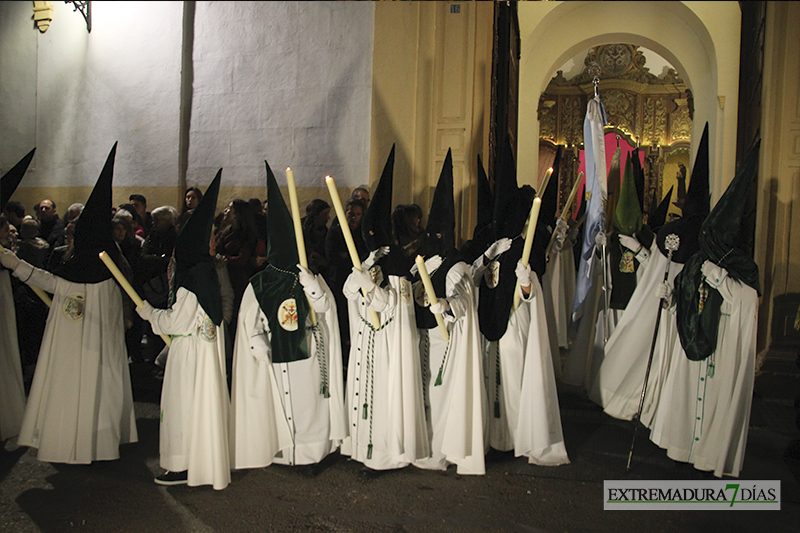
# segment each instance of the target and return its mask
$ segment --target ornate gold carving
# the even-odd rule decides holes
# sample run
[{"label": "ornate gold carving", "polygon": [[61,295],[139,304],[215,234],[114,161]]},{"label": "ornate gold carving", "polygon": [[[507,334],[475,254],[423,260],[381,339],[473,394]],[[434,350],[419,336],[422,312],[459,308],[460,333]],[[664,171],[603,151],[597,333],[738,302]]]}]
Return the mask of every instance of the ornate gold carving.
[{"label": "ornate gold carving", "polygon": [[584,101],[581,97],[562,97],[560,101],[559,111],[560,135],[557,143],[566,145],[583,143],[583,123],[586,111],[586,105]]},{"label": "ornate gold carving", "polygon": [[688,106],[684,105],[679,107],[676,111],[670,114],[670,126],[671,142],[690,140],[692,123],[689,112]]},{"label": "ornate gold carving", "polygon": [[544,95],[540,100],[538,115],[540,123],[540,139],[547,140],[555,144],[557,143],[557,131],[556,127],[557,121],[557,116],[556,99],[545,99]]},{"label": "ornate gold carving", "polygon": [[606,114],[608,125],[615,126],[632,137],[636,130],[635,126],[636,118],[636,96],[629,92],[618,90],[609,90],[603,94],[602,99]]}]

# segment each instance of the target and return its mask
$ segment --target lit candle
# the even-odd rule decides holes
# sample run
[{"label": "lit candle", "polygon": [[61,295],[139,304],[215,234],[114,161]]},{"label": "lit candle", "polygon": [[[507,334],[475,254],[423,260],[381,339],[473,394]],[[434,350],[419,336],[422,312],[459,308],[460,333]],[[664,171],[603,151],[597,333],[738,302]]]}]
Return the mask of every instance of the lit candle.
[{"label": "lit candle", "polygon": [[[142,300],[111,258],[105,251],[99,253],[99,257],[120,285],[125,291],[137,307],[143,307],[143,302]],[[169,347],[171,344],[171,338],[161,333],[160,336]]]},{"label": "lit candle", "polygon": [[[541,199],[537,196],[534,200],[528,219],[527,229],[522,256],[520,260],[523,265],[527,266],[529,263],[530,256],[535,229],[538,222],[539,213],[541,205]],[[519,284],[517,284],[514,295],[514,310],[518,307],[520,295],[519,294]]]},{"label": "lit candle", "polygon": [[[326,176],[325,179],[337,217],[353,265],[357,269],[361,271],[361,263],[343,208],[334,179],[330,176]],[[370,309],[369,311],[373,328],[377,330],[380,328],[380,320],[376,311]],[[362,293],[366,299],[366,292],[362,287]]]},{"label": "lit candle", "polygon": [[[289,192],[290,206],[295,234],[299,260],[301,266],[308,268],[307,259],[298,202],[294,175],[292,169],[287,167],[286,171],[288,192]],[[309,302],[309,317],[313,326],[317,325],[316,315],[310,299],[307,294]]]},{"label": "lit candle", "polygon": [[[428,272],[423,257],[418,255],[415,259],[419,274],[429,301],[431,306],[438,303],[438,298],[437,298]],[[434,317],[435,317],[443,338],[446,342],[449,341],[449,334],[441,314],[434,313]]]},{"label": "lit candle", "polygon": [[551,166],[547,171],[545,176],[540,186],[536,196],[539,198],[541,198],[548,185],[551,176],[554,170]]}]

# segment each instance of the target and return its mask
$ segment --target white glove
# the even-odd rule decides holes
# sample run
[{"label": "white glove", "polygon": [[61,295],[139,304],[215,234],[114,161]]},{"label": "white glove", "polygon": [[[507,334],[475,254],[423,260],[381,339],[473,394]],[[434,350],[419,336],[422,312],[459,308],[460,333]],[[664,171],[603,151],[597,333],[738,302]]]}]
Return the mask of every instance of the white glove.
[{"label": "white glove", "polygon": [[363,262],[362,267],[364,270],[368,270],[379,260],[389,254],[390,249],[389,246],[383,246],[371,251],[367,259]]},{"label": "white glove", "polygon": [[483,255],[490,261],[494,259],[506,251],[511,247],[512,243],[512,239],[505,237],[507,238],[501,238],[491,245],[489,247]]},{"label": "white glove", "polygon": [[351,275],[348,279],[349,284],[351,277],[353,282],[357,284],[359,288],[363,289],[367,292],[371,291],[375,286],[375,284],[372,280],[369,270],[365,269],[360,271],[355,267],[353,267]]},{"label": "white glove", "polygon": [[145,300],[141,307],[136,307],[136,311],[139,316],[144,320],[149,321],[152,313],[154,309],[152,305]]},{"label": "white glove", "polygon": [[596,245],[601,246],[606,246],[607,242],[607,237],[604,231],[600,231],[596,234],[595,239],[595,241]]},{"label": "white glove", "polygon": [[15,253],[8,249],[4,249],[0,254],[0,264],[6,268],[13,271],[20,264],[20,260]]},{"label": "white glove", "polygon": [[[349,293],[354,294],[358,293],[360,290],[360,285],[355,275],[351,273],[346,280],[344,286]],[[354,270],[355,272],[355,267]]]},{"label": "white glove", "polygon": [[431,313],[436,314],[443,315],[450,310],[450,306],[448,300],[445,298],[439,298],[436,304],[431,305],[430,308]]},{"label": "white glove", "polygon": [[660,299],[670,301],[672,294],[672,288],[669,283],[665,281],[665,282],[659,284],[656,290],[656,297]]},{"label": "white glove", "polygon": [[322,294],[322,289],[316,276],[311,271],[299,264],[297,265],[298,271],[298,277],[300,282],[303,286],[305,292],[309,294],[314,299],[319,298]]},{"label": "white glove", "polygon": [[556,219],[556,230],[559,231],[566,233],[568,229],[568,225],[566,221],[560,217]]},{"label": "white glove", "polygon": [[518,261],[515,271],[520,287],[527,287],[531,285],[531,270],[530,265],[523,265],[521,261]]},{"label": "white glove", "polygon": [[709,260],[705,260],[701,268],[702,273],[709,283],[715,287],[718,287],[722,281],[727,275],[727,270],[717,265]]},{"label": "white glove", "polygon": [[577,238],[579,233],[580,227],[577,223],[574,226],[569,229],[568,234],[569,239],[574,242]]},{"label": "white glove", "polygon": [[619,237],[620,242],[623,246],[636,253],[640,250],[642,246],[640,242],[634,237],[622,234],[620,234]]}]

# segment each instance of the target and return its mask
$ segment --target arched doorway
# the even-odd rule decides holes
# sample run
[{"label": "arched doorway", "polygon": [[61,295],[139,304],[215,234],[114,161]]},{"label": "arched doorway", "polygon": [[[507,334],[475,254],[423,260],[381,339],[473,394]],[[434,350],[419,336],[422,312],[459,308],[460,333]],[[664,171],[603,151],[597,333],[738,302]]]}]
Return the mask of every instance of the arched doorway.
[{"label": "arched doorway", "polygon": [[709,122],[711,151],[710,171],[713,203],[734,175],[736,151],[736,134],[738,87],[740,12],[737,2],[562,2],[557,4],[548,2],[526,2],[519,5],[521,44],[519,95],[518,172],[520,183],[531,183],[537,174],[538,158],[538,144],[540,124],[537,115],[539,98],[560,66],[581,51],[601,44],[628,43],[645,47],[661,55],[681,73],[694,96],[695,113],[693,122],[697,131],[692,135],[691,156],[693,161],[703,124]]}]

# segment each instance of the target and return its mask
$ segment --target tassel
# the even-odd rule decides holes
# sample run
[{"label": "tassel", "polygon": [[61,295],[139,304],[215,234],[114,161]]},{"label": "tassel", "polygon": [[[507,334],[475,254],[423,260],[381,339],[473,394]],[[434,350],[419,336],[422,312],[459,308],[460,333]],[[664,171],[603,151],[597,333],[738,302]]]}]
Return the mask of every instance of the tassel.
[{"label": "tassel", "polygon": [[330,397],[329,389],[327,385],[327,384],[323,384],[321,387],[321,393],[325,399],[331,398]]},{"label": "tassel", "polygon": [[372,459],[372,453],[373,445],[369,443],[367,453],[367,458],[368,460]]},{"label": "tassel", "polygon": [[442,369],[440,368],[439,372],[435,381],[435,382],[434,386],[441,386],[442,384]]},{"label": "tassel", "polygon": [[369,404],[365,403],[363,405],[363,410],[362,419],[366,420],[367,418],[368,420],[368,405]]},{"label": "tassel", "polygon": [[496,418],[500,418],[500,406],[499,401],[495,401],[494,404],[494,417]]}]

